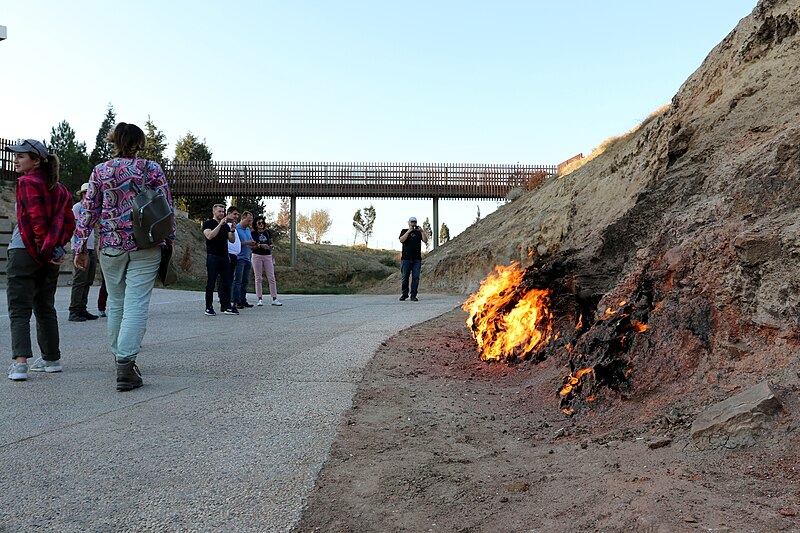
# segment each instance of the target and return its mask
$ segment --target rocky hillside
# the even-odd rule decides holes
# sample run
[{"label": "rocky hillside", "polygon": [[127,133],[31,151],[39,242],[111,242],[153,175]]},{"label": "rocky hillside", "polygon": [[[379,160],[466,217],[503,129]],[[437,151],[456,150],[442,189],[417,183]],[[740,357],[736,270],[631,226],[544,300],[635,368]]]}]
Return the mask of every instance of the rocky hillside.
[{"label": "rocky hillside", "polygon": [[764,373],[796,362],[800,331],[800,109],[800,0],[762,0],[709,55],[697,71],[684,83],[666,110],[577,171],[548,181],[538,189],[501,208],[428,256],[423,267],[423,289],[471,292],[494,266],[516,260],[559,263],[565,271],[561,283],[596,303],[599,311],[611,302],[629,298],[645,285],[652,297],[650,319],[653,329],[640,368],[639,390],[653,390],[658,383],[690,379],[702,383],[732,382],[749,373]]}]

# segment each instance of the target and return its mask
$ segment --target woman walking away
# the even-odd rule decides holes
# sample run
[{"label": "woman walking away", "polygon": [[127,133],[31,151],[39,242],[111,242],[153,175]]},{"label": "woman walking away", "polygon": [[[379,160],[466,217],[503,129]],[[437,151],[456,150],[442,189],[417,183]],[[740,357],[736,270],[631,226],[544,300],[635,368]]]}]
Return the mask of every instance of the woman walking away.
[{"label": "woman walking away", "polygon": [[262,293],[262,277],[264,272],[266,272],[272,301],[272,305],[277,306],[283,305],[277,298],[276,282],[274,272],[274,265],[272,251],[272,241],[270,233],[267,228],[266,222],[263,218],[259,218],[256,223],[256,230],[252,232],[252,238],[257,244],[252,247],[252,262],[256,286],[257,306],[263,306]]},{"label": "woman walking away", "polygon": [[[99,257],[108,293],[107,311],[110,348],[116,362],[116,386],[118,391],[128,391],[142,386],[142,379],[136,361],[146,329],[150,300],[161,258],[161,247],[139,249],[136,244],[132,226],[132,199],[144,188],[163,191],[171,207],[171,193],[163,171],[157,162],[136,158],[138,152],[145,148],[145,135],[136,125],[120,122],[106,140],[114,145],[115,158],[95,166],[89,180],[89,186],[76,229],[75,267],[83,269],[89,264],[86,242],[96,223],[100,221]],[[175,223],[166,245],[170,245],[175,236]]]},{"label": "woman walking away", "polygon": [[16,210],[17,220],[8,249],[7,272],[7,300],[10,323],[13,361],[9,369],[8,379],[18,381],[27,380],[29,367],[26,360],[32,356],[30,333],[30,320],[32,312],[36,318],[37,340],[42,356],[31,365],[30,371],[60,372],[63,368],[59,346],[59,332],[54,302],[60,266],[65,258],[64,245],[68,242],[75,227],[75,219],[71,209],[72,197],[66,187],[58,181],[59,160],[55,154],[50,154],[40,141],[26,139],[4,149],[15,153],[14,166],[16,171],[22,173],[17,182],[16,195]]}]

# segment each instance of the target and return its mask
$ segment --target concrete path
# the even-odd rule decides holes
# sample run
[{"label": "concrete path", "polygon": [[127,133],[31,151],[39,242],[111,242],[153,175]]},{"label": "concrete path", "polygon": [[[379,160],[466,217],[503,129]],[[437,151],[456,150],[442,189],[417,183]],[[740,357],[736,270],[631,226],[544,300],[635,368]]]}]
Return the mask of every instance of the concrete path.
[{"label": "concrete path", "polygon": [[[246,309],[238,316],[204,317],[203,293],[155,290],[147,332],[138,361],[146,384],[140,390],[116,393],[113,360],[107,348],[105,319],[78,324],[66,321],[70,288],[60,288],[57,293],[64,372],[59,374],[30,373],[27,382],[0,381],[0,401],[4,406],[0,427],[0,491],[0,531],[289,531],[299,518],[306,498],[329,452],[341,414],[349,408],[362,371],[381,341],[405,328],[453,309],[461,302],[456,296],[423,295],[418,303],[397,301],[397,296],[282,296],[284,306]],[[10,362],[10,335],[4,290],[0,299],[0,353]],[[90,294],[90,311],[95,311],[97,287]]]}]

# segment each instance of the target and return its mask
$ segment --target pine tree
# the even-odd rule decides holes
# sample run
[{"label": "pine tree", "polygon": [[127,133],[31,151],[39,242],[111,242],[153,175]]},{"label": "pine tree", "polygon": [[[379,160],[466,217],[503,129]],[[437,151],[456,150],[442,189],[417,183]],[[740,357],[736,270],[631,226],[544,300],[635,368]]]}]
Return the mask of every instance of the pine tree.
[{"label": "pine tree", "polygon": [[[212,153],[204,141],[202,143],[193,133],[189,132],[176,142],[174,163],[183,163],[191,161],[206,162],[211,162],[212,157]],[[175,201],[177,207],[187,212],[190,218],[200,220],[210,218],[213,205],[217,203],[225,203],[224,197],[220,196],[212,196],[210,197],[178,197]]]},{"label": "pine tree", "polygon": [[141,157],[158,162],[163,168],[167,161],[165,156],[166,146],[166,135],[158,130],[148,114],[148,119],[145,125],[145,131],[146,147],[140,154]]},{"label": "pine tree", "polygon": [[102,163],[112,158],[113,154],[113,145],[106,140],[112,131],[116,123],[116,115],[112,104],[109,102],[106,114],[102,122],[97,135],[94,148],[89,157],[89,161],[92,166]]},{"label": "pine tree", "polygon": [[83,183],[87,182],[92,169],[86,149],[86,144],[76,140],[74,131],[65,119],[51,130],[49,146],[49,150],[57,155],[60,160],[60,181],[72,192],[77,191]]}]

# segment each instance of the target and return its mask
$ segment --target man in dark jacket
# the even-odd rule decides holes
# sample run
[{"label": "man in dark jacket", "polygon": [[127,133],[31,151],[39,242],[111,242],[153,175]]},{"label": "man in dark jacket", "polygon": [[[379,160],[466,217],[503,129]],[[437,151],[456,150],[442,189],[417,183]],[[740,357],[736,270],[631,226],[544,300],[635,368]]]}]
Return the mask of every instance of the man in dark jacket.
[{"label": "man in dark jacket", "polygon": [[[418,301],[417,296],[421,266],[421,245],[428,242],[428,237],[424,230],[418,226],[416,217],[411,216],[408,222],[408,228],[401,231],[399,239],[402,244],[401,266],[402,282],[402,294],[399,301],[405,301],[410,296],[411,301]],[[409,275],[411,278],[411,285],[409,294]]]}]

